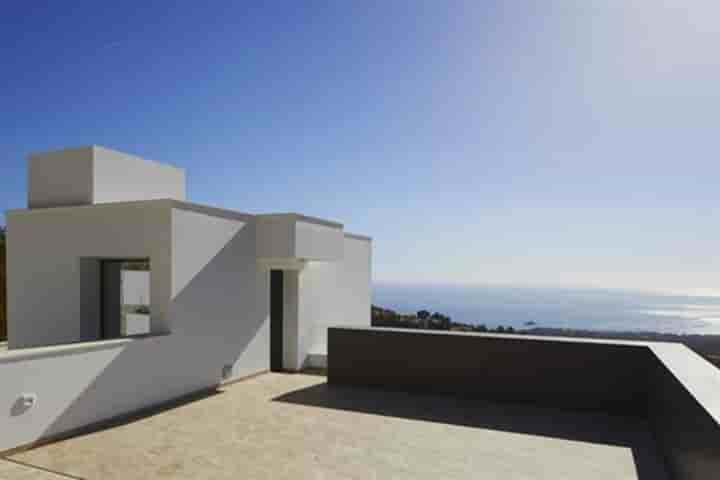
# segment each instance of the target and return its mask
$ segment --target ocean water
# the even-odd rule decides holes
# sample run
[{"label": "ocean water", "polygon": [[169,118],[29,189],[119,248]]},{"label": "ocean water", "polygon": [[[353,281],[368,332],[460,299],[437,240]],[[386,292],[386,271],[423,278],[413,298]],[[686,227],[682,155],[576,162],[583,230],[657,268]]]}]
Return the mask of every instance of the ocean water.
[{"label": "ocean water", "polygon": [[372,296],[373,304],[405,313],[414,312],[423,309],[435,311],[448,315],[455,321],[474,324],[484,324],[489,327],[510,326],[517,328],[543,327],[597,330],[602,331],[634,331],[685,334],[720,334],[720,297],[708,297],[654,294],[608,290],[536,288],[483,286],[457,286],[374,284]]}]

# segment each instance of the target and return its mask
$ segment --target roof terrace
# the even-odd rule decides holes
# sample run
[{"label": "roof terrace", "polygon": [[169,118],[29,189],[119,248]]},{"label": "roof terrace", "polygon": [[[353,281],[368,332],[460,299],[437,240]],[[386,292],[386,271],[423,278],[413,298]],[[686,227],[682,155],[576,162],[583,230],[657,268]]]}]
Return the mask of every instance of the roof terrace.
[{"label": "roof terrace", "polygon": [[704,480],[714,478],[720,461],[720,428],[717,420],[720,371],[680,344],[433,332],[369,328],[329,328],[327,375],[268,373],[177,402],[106,423],[27,450],[8,452],[0,462],[1,480],[77,478],[230,478],[269,479],[311,478],[406,479],[575,479]]}]

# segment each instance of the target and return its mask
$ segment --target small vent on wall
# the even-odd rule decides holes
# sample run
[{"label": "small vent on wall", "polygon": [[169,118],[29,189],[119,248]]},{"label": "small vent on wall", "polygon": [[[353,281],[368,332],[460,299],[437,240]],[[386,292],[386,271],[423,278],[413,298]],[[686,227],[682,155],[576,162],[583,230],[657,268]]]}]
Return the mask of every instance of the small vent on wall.
[{"label": "small vent on wall", "polygon": [[221,375],[223,380],[227,380],[228,378],[232,377],[233,370],[233,366],[229,364],[223,366]]}]

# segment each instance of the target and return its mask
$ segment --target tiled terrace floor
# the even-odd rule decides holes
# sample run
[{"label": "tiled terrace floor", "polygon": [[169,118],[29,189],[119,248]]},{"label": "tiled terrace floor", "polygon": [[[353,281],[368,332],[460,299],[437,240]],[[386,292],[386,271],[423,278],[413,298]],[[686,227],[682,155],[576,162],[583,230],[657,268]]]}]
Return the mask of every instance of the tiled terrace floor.
[{"label": "tiled terrace floor", "polygon": [[7,461],[0,460],[0,479],[55,480],[65,478],[106,479],[189,478],[298,479],[502,479],[506,480],[527,479],[666,479],[651,437],[643,423],[605,416],[482,402],[442,396],[394,393],[362,388],[328,386],[322,376],[282,374],[269,374],[228,386],[219,393],[128,423],[14,455]]}]

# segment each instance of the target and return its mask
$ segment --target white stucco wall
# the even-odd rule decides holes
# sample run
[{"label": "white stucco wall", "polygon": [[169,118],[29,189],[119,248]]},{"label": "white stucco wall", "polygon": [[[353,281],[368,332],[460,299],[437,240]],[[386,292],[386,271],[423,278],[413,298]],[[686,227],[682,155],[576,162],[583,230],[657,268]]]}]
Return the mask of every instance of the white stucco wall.
[{"label": "white stucco wall", "polygon": [[134,314],[126,314],[124,320],[123,325],[121,325],[121,334],[124,336],[138,335],[151,333],[150,315],[132,313]]},{"label": "white stucco wall", "polygon": [[[257,267],[254,219],[241,215],[215,216],[193,209],[174,208],[172,202],[145,202],[137,205],[82,208],[37,220],[40,213],[8,215],[15,236],[35,238],[28,246],[13,245],[13,237],[9,238],[12,262],[11,296],[15,297],[11,319],[16,320],[24,339],[38,340],[72,338],[78,329],[79,300],[74,290],[80,290],[78,250],[101,256],[129,257],[150,256],[152,266],[153,314],[156,307],[156,285],[168,295],[162,307],[170,334],[150,337],[6,351],[0,355],[0,451],[218,385],[220,380],[257,373],[269,369],[269,288],[267,272]],[[127,221],[146,221],[145,237],[135,240],[121,236],[113,241],[112,236],[125,231]],[[21,319],[29,319],[52,331],[52,336],[33,336],[34,328],[23,329]],[[24,393],[37,394],[37,404],[26,411],[19,403]],[[48,303],[37,309],[36,294],[47,294]],[[61,236],[46,234],[62,223],[66,226]],[[48,277],[41,282],[29,283],[37,276]],[[78,238],[90,233],[95,242]],[[42,247],[52,251],[43,257]],[[53,315],[64,308],[70,312]],[[70,332],[59,326],[63,321]]]},{"label": "white stucco wall", "polygon": [[[346,234],[344,240],[344,256],[341,265],[342,272],[341,293],[343,300],[343,316],[332,321],[332,325],[359,325],[370,326],[371,314],[372,242],[370,238],[355,236]],[[323,329],[321,339],[326,340],[326,325]],[[326,346],[326,341],[321,344]]]},{"label": "white stucco wall", "polygon": [[300,332],[299,315],[300,275],[300,271],[296,270],[285,270],[283,273],[283,295],[284,299],[283,306],[283,368],[292,371],[301,370],[304,359],[298,340]]},{"label": "white stucco wall", "polygon": [[294,216],[290,215],[260,215],[256,217],[257,252],[259,258],[274,259],[287,259],[295,257]]},{"label": "white stucco wall", "polygon": [[337,261],[343,258],[344,235],[340,225],[337,226],[307,221],[300,219],[295,223],[295,257],[309,260],[332,261]]},{"label": "white stucco wall", "polygon": [[173,264],[171,318],[173,335],[177,334],[183,337],[188,352],[196,352],[204,357],[207,378],[218,378],[224,366],[231,366],[231,377],[245,376],[269,369],[269,276],[257,266],[255,221],[251,216],[239,216],[235,218],[220,218],[197,212],[174,209],[172,254]]},{"label": "white stucco wall", "polygon": [[[8,211],[8,324],[10,350],[0,352],[0,451],[160,403],[237,378],[270,369],[269,268],[285,269],[285,368],[299,369],[308,364],[308,354],[325,355],[327,325],[370,325],[370,242],[344,235],[341,224],[296,214],[252,216],[185,202],[185,173],[179,169],[97,146],[33,155],[29,158],[29,210]],[[99,341],[101,316],[101,259],[150,259],[150,336]],[[126,303],[139,303],[148,287],[145,273],[126,272]],[[146,316],[130,313],[126,327],[132,332],[145,331]],[[26,395],[37,397],[37,403],[28,409],[21,400]]]},{"label": "white stucco wall", "polygon": [[93,182],[93,203],[99,203],[132,201],[141,200],[164,199],[186,200],[186,183],[184,170],[169,165],[151,161],[135,156],[94,145]]},{"label": "white stucco wall", "polygon": [[[0,451],[33,442],[40,438],[56,434],[113,416],[133,407],[138,408],[161,399],[157,388],[147,389],[142,387],[148,384],[145,373],[148,369],[151,347],[163,339],[154,338],[140,341],[145,348],[136,348],[131,345],[132,340],[119,340],[103,343],[100,349],[69,347],[51,347],[44,349],[33,349],[34,356],[18,357],[22,350],[6,352],[0,356],[0,380],[3,386],[0,390]],[[21,394],[33,394],[37,396],[37,404],[25,410],[20,403]],[[102,381],[102,377],[108,368],[116,380],[114,384]],[[52,354],[44,355],[38,354],[43,350],[53,350]],[[122,366],[112,364],[121,357]]]},{"label": "white stucco wall", "polygon": [[267,269],[280,269],[284,271],[283,369],[300,370],[307,367],[323,367],[327,350],[327,327],[340,325],[361,326],[370,326],[370,295],[372,242],[369,238],[340,234],[342,258],[330,261],[304,260],[299,268],[285,268],[283,261],[260,262],[261,267]]},{"label": "white stucco wall", "polygon": [[270,214],[257,216],[258,230],[258,257],[274,261],[291,260],[316,260],[333,261],[340,260],[343,255],[343,236],[342,224],[322,220],[295,214]]},{"label": "white stucco wall", "polygon": [[41,208],[91,204],[93,200],[93,147],[70,148],[54,152],[31,154],[28,158],[28,208]]},{"label": "white stucco wall", "polygon": [[299,354],[305,366],[323,366],[312,364],[315,358],[323,359],[327,352],[327,327],[343,325],[352,326],[370,326],[370,317],[371,295],[370,289],[372,244],[369,239],[346,236],[343,241],[344,256],[340,262],[308,262],[306,266],[300,273],[300,294],[298,319],[299,327],[298,344]]},{"label": "white stucco wall", "polygon": [[151,283],[151,304],[153,331],[157,333],[168,331],[167,309],[169,304],[171,271],[170,256],[171,215],[168,201],[134,203],[32,210],[12,211],[7,214],[8,234],[7,260],[8,280],[8,335],[10,348],[15,348],[94,340],[92,326],[98,322],[96,304],[81,293],[89,288],[93,278],[82,276],[88,271],[83,259],[111,258],[149,258],[152,266]]},{"label": "white stucco wall", "polygon": [[[87,341],[98,339],[100,338],[101,330],[100,322],[101,316],[101,269],[100,262],[95,259],[83,258],[80,261],[80,314],[79,318],[80,326],[80,340]],[[26,322],[22,322],[24,327]]]},{"label": "white stucco wall", "polygon": [[39,208],[87,205],[98,203],[121,202],[160,199],[186,200],[186,182],[184,170],[168,165],[143,159],[139,157],[98,146],[88,146],[30,155],[28,159],[28,208]]}]

